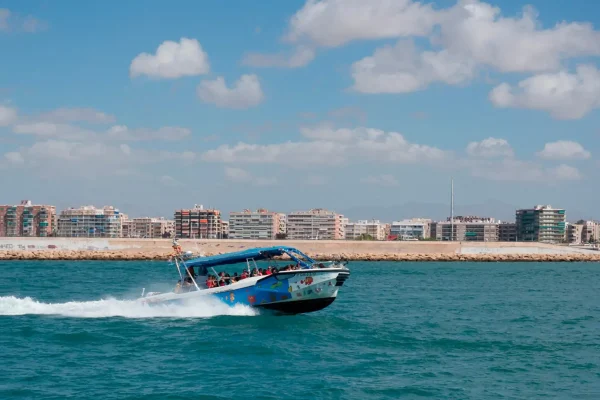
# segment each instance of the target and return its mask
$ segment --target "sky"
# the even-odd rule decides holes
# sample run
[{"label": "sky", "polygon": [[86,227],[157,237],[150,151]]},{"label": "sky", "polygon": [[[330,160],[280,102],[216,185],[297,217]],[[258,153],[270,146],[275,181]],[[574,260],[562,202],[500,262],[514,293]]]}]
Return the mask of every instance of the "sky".
[{"label": "sky", "polygon": [[449,214],[450,181],[453,177],[457,212],[514,219],[514,209],[546,204],[567,209],[568,220],[600,218],[598,178],[600,146],[600,3],[585,0],[521,1],[299,0],[252,2],[238,0],[114,2],[46,1],[8,1],[0,2],[0,203],[11,204],[26,199],[63,208],[91,204],[98,206],[113,205],[133,216],[172,216],[173,210],[200,204],[228,211],[262,208],[285,212],[321,207],[341,212],[353,219],[423,217],[443,218]]}]

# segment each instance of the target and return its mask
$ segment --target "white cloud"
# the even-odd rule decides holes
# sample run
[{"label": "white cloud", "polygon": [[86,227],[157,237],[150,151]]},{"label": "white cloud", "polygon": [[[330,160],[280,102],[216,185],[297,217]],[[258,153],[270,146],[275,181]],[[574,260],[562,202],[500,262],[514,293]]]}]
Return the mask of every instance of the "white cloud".
[{"label": "white cloud", "polygon": [[336,47],[354,40],[368,40],[417,35],[422,36],[429,34],[432,28],[438,19],[438,13],[428,4],[423,4],[409,0],[308,0],[304,6],[291,19],[287,40],[294,42],[309,41],[318,45],[328,47]]},{"label": "white cloud", "polygon": [[256,106],[262,102],[264,98],[259,79],[256,75],[242,75],[232,88],[228,88],[222,76],[214,80],[206,80],[201,82],[197,89],[197,93],[200,99],[205,102],[214,104],[219,107],[241,109]]},{"label": "white cloud", "polygon": [[310,141],[288,142],[284,143],[263,145],[240,143],[234,146],[223,145],[213,150],[208,151],[202,154],[202,159],[211,162],[238,163],[269,163],[301,168],[316,165],[333,165],[342,164],[350,160],[356,160],[389,163],[402,163],[406,164],[417,163],[438,162],[448,158],[448,153],[433,147],[408,142],[400,133],[367,128],[343,129],[336,129],[325,126],[319,126],[314,128],[302,128],[301,133]]},{"label": "white cloud", "polygon": [[500,160],[486,160],[482,159],[474,160],[468,160],[462,163],[469,170],[473,176],[495,181],[529,182],[533,182],[541,184],[552,184],[557,181],[567,181],[578,180],[582,177],[577,168],[565,165],[561,165],[549,168],[533,162],[517,160],[512,158],[508,158]]},{"label": "white cloud", "polygon": [[[570,58],[600,55],[600,32],[594,30],[591,24],[562,22],[549,29],[543,29],[532,7],[526,7],[519,17],[503,17],[499,8],[477,0],[461,0],[451,8],[437,11],[436,24],[439,24],[439,31],[429,37],[433,50],[419,52],[407,41],[401,40],[394,46],[385,46],[375,50],[374,54],[354,63],[352,69],[355,91],[367,93],[404,93],[420,90],[435,82],[440,82],[453,85],[471,80],[482,68],[491,68],[501,72],[536,72],[555,71],[562,67],[563,61]],[[372,17],[366,13],[365,21]]]},{"label": "white cloud", "polygon": [[10,163],[13,164],[23,164],[24,160],[22,156],[19,152],[9,152],[4,154],[5,159]]},{"label": "white cloud", "polygon": [[201,156],[202,160],[210,162],[235,163],[249,163],[284,164],[293,167],[301,167],[314,164],[339,164],[346,158],[343,154],[336,152],[337,147],[334,143],[310,142],[290,142],[278,144],[256,145],[241,142],[234,146],[222,145],[215,149],[204,152]]},{"label": "white cloud", "polygon": [[508,83],[503,83],[492,90],[489,97],[492,103],[498,107],[508,107],[532,109],[547,111],[556,119],[577,119],[581,118],[594,109],[600,108],[600,72],[594,65],[579,65],[574,75],[563,71],[555,73],[539,74],[526,79],[518,83],[517,88],[511,87]]},{"label": "white cloud", "polygon": [[249,172],[240,168],[230,167],[225,167],[225,175],[227,179],[232,181],[239,182],[253,183],[259,186],[271,186],[276,184],[277,182],[276,178],[260,177],[256,177]]},{"label": "white cloud", "polygon": [[171,166],[175,164],[186,163],[195,160],[195,154],[191,152],[180,153],[176,152],[136,149],[124,144],[116,145],[100,142],[56,140],[52,139],[36,142],[32,145],[4,155],[4,160],[17,164],[23,164],[25,167],[47,172],[60,170],[61,174],[65,176],[80,176],[92,173],[111,176],[115,171],[128,171],[128,175],[135,174],[136,170],[143,171],[147,165],[166,162]]},{"label": "white cloud", "polygon": [[5,8],[0,8],[0,32],[19,32],[34,33],[42,30],[46,28],[46,24],[45,23],[30,15],[24,16],[16,14]]},{"label": "white cloud", "polygon": [[128,157],[131,153],[131,149],[129,145],[125,144],[121,144],[119,147],[123,154],[127,155]]},{"label": "white cloud", "polygon": [[172,141],[184,139],[190,135],[191,131],[187,128],[175,127],[162,127],[157,130],[154,130],[145,128],[131,129],[123,125],[114,125],[107,132],[107,137],[111,139],[125,141],[157,140],[161,140]]},{"label": "white cloud", "polygon": [[538,156],[545,159],[554,160],[581,159],[588,159],[591,155],[589,151],[585,150],[583,146],[577,142],[560,140],[555,142],[546,143],[543,150],[537,153]]},{"label": "white cloud", "polygon": [[391,175],[387,174],[376,176],[369,176],[360,180],[361,183],[373,185],[384,186],[388,187],[397,186],[399,183],[395,177]]},{"label": "white cloud", "polygon": [[479,142],[472,142],[468,144],[466,150],[468,155],[475,157],[491,158],[496,157],[512,157],[514,154],[513,150],[509,143],[504,139],[490,137]]},{"label": "white cloud", "polygon": [[315,57],[315,50],[309,47],[303,46],[299,46],[290,54],[285,54],[281,53],[277,54],[247,53],[242,60],[242,64],[245,65],[255,67],[271,67],[292,68],[296,68],[304,66],[311,62]]},{"label": "white cloud", "polygon": [[159,183],[160,183],[165,186],[174,187],[183,186],[183,184],[174,178],[168,175],[164,175],[159,178]]},{"label": "white cloud", "polygon": [[20,134],[28,134],[46,137],[63,139],[78,140],[89,139],[94,137],[95,133],[92,131],[75,126],[66,124],[59,124],[48,122],[27,122],[25,123],[20,123],[13,126],[13,132]]},{"label": "white cloud", "polygon": [[90,108],[60,108],[40,115],[36,118],[47,122],[63,123],[70,122],[84,122],[102,124],[115,122],[115,116]]},{"label": "white cloud", "polygon": [[249,179],[251,175],[247,171],[240,168],[229,167],[225,167],[225,174],[228,179],[235,181],[241,181]]},{"label": "white cloud", "polygon": [[8,126],[14,123],[17,119],[17,111],[16,109],[0,105],[0,127],[7,126]]},{"label": "white cloud", "polygon": [[582,179],[582,176],[577,168],[563,164],[559,165],[559,166],[549,169],[549,175],[554,177],[559,180],[563,180],[568,181],[578,180]]},{"label": "white cloud", "polygon": [[364,93],[407,93],[424,89],[430,84],[437,81],[455,85],[470,79],[475,75],[475,65],[471,60],[458,57],[445,50],[438,52],[429,51],[418,53],[411,41],[401,40],[394,46],[385,46],[376,50],[374,54],[356,62],[352,66],[352,76],[354,80],[353,90]]},{"label": "white cloud", "polygon": [[441,23],[441,32],[435,41],[452,53],[464,58],[470,58],[480,64],[490,66],[502,72],[530,72],[560,69],[562,59],[591,55],[600,55],[600,33],[594,30],[592,24],[575,22],[571,23],[561,22],[549,29],[543,29],[537,18],[537,13],[531,6],[525,6],[519,17],[503,17],[499,8],[477,0],[462,0],[450,9],[445,11]]},{"label": "white cloud", "polygon": [[181,38],[179,43],[172,41],[165,41],[158,47],[155,54],[142,53],[135,57],[131,63],[130,68],[130,77],[136,77],[144,75],[154,78],[178,78],[186,76],[193,76],[207,74],[210,69],[207,55],[202,48],[199,42],[195,39]]}]

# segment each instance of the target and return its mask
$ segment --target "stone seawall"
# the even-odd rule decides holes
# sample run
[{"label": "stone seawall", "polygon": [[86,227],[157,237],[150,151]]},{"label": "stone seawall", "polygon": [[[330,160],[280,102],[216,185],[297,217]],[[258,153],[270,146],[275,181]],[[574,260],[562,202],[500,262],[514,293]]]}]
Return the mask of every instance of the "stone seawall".
[{"label": "stone seawall", "polygon": [[[489,242],[485,243],[471,242],[454,242],[348,241],[306,240],[300,241],[284,240],[280,241],[268,240],[179,240],[182,248],[198,254],[211,255],[238,251],[254,247],[281,246],[295,247],[316,259],[322,260],[341,259],[355,260],[434,261],[600,261],[600,251],[569,246],[527,242]],[[171,252],[171,239],[114,239],[92,238],[0,238],[0,260],[30,259],[93,260],[166,260]]]},{"label": "stone seawall", "polygon": [[[421,254],[398,253],[394,254],[346,253],[327,254],[319,253],[307,253],[311,258],[322,261],[333,260],[364,261],[426,261],[451,262],[455,261],[500,262],[600,262],[600,251],[595,254],[534,254]],[[124,261],[147,260],[164,261],[168,259],[171,253],[160,251],[146,251],[142,252],[126,251],[75,251],[71,250],[39,251],[0,251],[0,260],[105,260]],[[205,253],[205,255],[212,255],[212,253]]]}]

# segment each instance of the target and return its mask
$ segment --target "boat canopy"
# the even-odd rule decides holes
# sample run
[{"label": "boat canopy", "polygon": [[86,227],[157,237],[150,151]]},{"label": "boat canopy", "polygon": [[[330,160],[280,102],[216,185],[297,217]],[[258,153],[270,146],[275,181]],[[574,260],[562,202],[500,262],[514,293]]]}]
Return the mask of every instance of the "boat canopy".
[{"label": "boat canopy", "polygon": [[[185,261],[185,265],[189,267],[213,267],[221,265],[227,265],[245,262],[250,259],[256,261],[268,259],[286,254],[303,268],[310,268],[315,261],[295,248],[283,246],[268,247],[254,248],[241,251],[212,256],[201,257]],[[305,258],[301,260],[299,257]]]}]

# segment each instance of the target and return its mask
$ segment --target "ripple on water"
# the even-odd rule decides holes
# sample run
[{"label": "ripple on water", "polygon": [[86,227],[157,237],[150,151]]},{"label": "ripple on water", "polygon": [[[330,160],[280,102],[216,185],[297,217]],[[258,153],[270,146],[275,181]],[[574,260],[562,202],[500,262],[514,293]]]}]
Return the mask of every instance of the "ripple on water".
[{"label": "ripple on water", "polygon": [[[596,301],[600,278],[600,269],[589,264],[365,263],[351,263],[352,275],[331,307],[317,313],[298,316],[281,316],[214,305],[194,305],[189,308],[150,310],[136,307],[126,300],[144,286],[147,290],[172,282],[172,271],[160,263],[133,262],[117,263],[23,262],[18,269],[0,261],[0,349],[2,353],[0,399],[62,399],[66,398],[115,399],[264,399],[297,398],[334,399],[430,398],[434,399],[529,398],[600,398],[600,324],[600,308]],[[31,280],[28,271],[43,270],[47,279]],[[83,268],[87,276],[72,273]]]}]

